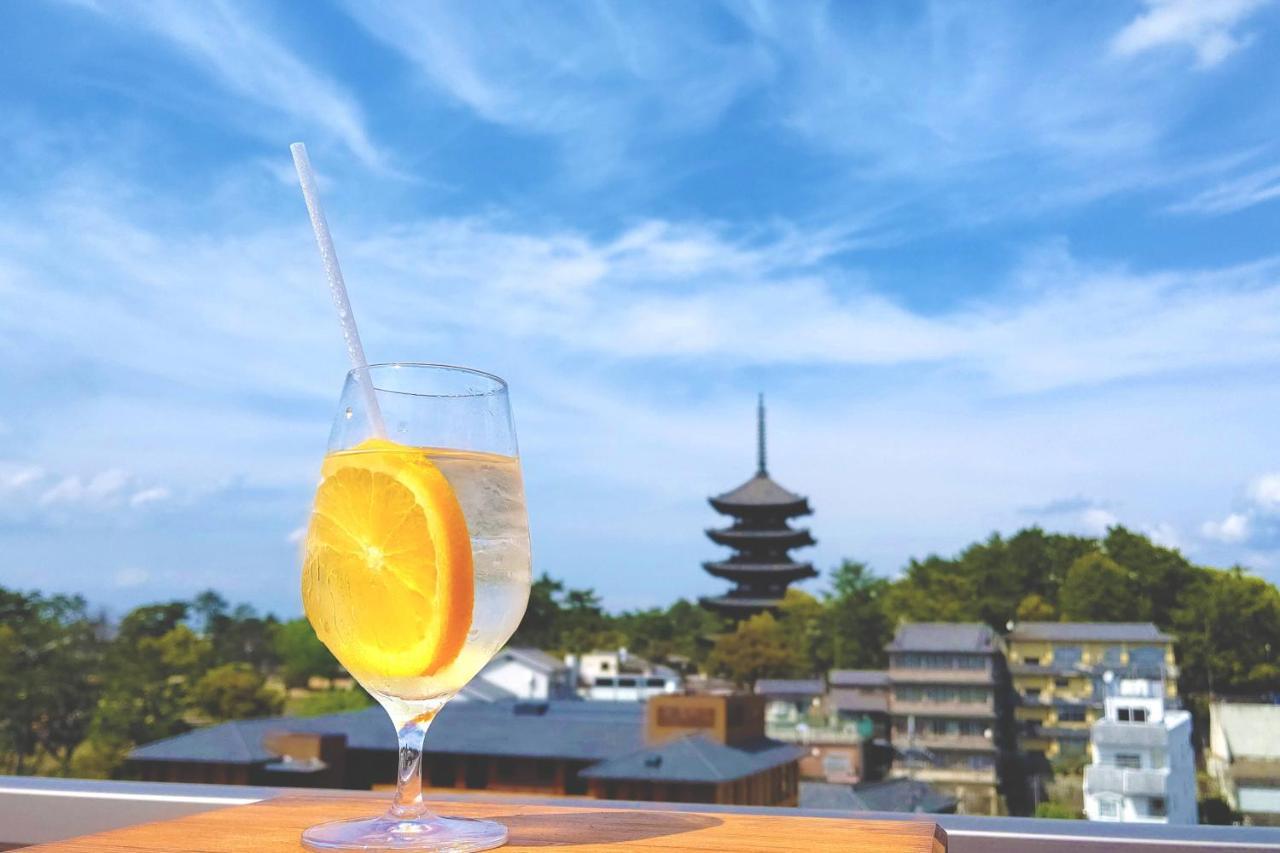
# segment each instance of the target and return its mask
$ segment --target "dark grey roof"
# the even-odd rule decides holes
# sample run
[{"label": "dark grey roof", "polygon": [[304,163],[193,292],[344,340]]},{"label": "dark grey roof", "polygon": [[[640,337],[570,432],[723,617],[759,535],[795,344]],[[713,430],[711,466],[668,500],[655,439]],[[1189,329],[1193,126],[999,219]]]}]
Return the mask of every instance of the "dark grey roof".
[{"label": "dark grey roof", "polygon": [[903,778],[882,781],[859,783],[853,786],[853,792],[865,805],[866,809],[873,811],[943,813],[953,812],[958,804],[956,799],[941,793],[925,782]]},{"label": "dark grey roof", "polygon": [[[645,706],[641,703],[556,700],[545,702],[465,702],[446,705],[427,734],[425,752],[586,760],[598,760],[639,748],[643,743]],[[272,732],[297,732],[346,734],[348,749],[395,751],[397,747],[394,730],[385,712],[377,707],[359,711],[305,718],[285,717],[231,722],[204,728],[135,748],[128,757],[134,760],[145,760],[247,764],[276,759],[263,745],[264,738]]]},{"label": "dark grey roof", "polygon": [[832,669],[827,676],[831,687],[889,687],[889,677],[886,670],[850,670]]},{"label": "dark grey roof", "polygon": [[940,793],[925,782],[908,780],[904,778],[853,785],[833,783],[800,781],[799,808],[819,810],[947,813],[955,810],[957,803],[955,799]]},{"label": "dark grey roof", "polygon": [[981,623],[907,623],[899,626],[893,639],[885,648],[891,651],[991,653],[997,649],[997,638],[995,633],[988,625]]},{"label": "dark grey roof", "polygon": [[1136,642],[1172,643],[1173,637],[1160,631],[1153,623],[1063,622],[1017,622],[1009,636],[1010,641]]},{"label": "dark grey roof", "polygon": [[807,504],[805,497],[795,494],[784,488],[763,473],[758,473],[752,478],[736,488],[710,499],[714,507],[717,504],[729,506],[754,507],[789,507],[800,504]]},{"label": "dark grey roof", "polygon": [[801,748],[766,738],[732,746],[719,743],[702,734],[693,734],[606,760],[581,772],[583,776],[606,779],[679,782],[727,782],[755,774],[777,766],[798,760],[805,753]]},{"label": "dark grey roof", "polygon": [[802,809],[819,810],[850,811],[865,810],[865,805],[855,796],[851,785],[834,783],[810,781],[800,781],[799,786],[799,800],[798,807]]},{"label": "dark grey roof", "polygon": [[823,695],[826,691],[823,681],[819,679],[760,679],[755,683],[754,693],[758,695],[773,696],[816,696]]}]

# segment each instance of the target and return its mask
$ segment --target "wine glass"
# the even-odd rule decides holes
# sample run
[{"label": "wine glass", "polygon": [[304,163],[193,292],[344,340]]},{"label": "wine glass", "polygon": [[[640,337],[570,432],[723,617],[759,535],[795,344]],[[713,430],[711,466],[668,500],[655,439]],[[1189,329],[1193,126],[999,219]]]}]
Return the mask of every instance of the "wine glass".
[{"label": "wine glass", "polygon": [[386,710],[399,735],[399,766],[395,800],[385,816],[319,824],[303,832],[303,844],[318,850],[484,850],[504,844],[508,834],[502,823],[435,816],[422,801],[421,762],[425,733],[436,714],[500,649],[520,623],[528,601],[531,576],[527,514],[506,383],[498,377],[470,369],[433,364],[393,363],[359,368],[348,373],[322,469],[304,550],[302,587],[305,612],[318,635],[348,671]]}]

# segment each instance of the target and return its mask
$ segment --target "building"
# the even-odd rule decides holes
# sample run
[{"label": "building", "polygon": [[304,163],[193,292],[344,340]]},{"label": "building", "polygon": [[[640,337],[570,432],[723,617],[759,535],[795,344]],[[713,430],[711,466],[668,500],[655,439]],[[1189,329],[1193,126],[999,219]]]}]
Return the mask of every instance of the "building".
[{"label": "building", "polygon": [[827,703],[837,720],[843,725],[854,725],[866,737],[881,740],[890,739],[889,708],[890,683],[888,672],[883,670],[831,670],[828,674],[828,690]]},{"label": "building", "polygon": [[568,664],[576,673],[579,695],[584,699],[604,701],[643,701],[651,697],[679,693],[683,688],[683,678],[678,672],[667,666],[652,663],[642,658],[630,654],[623,648],[616,651],[592,651],[579,657],[570,655],[567,659]]},{"label": "building", "polygon": [[591,781],[591,795],[604,799],[780,806],[797,806],[799,787],[797,762],[803,752],[796,747],[764,736],[764,704],[760,697],[739,695],[731,696],[657,696],[648,703],[645,747],[590,766],[580,774]]},{"label": "building", "polygon": [[754,694],[765,698],[765,725],[790,727],[810,723],[825,724],[826,718],[825,702],[827,689],[823,679],[759,679],[753,687]]},{"label": "building", "polygon": [[1209,746],[1205,758],[1206,769],[1217,780],[1223,797],[1233,810],[1240,813],[1246,825],[1280,826],[1280,705],[1215,702],[1210,705]]},{"label": "building", "polygon": [[[833,671],[832,676],[842,682],[840,693],[821,679],[762,679],[755,684],[754,693],[766,698],[766,733],[772,738],[797,744],[806,750],[799,764],[801,778],[847,785],[883,778],[893,757],[888,743],[887,672]],[[835,698],[846,699],[844,712],[836,708]]]},{"label": "building", "polygon": [[570,667],[558,659],[538,649],[514,647],[506,647],[497,654],[463,690],[476,686],[475,695],[462,698],[496,701],[501,699],[546,700],[572,699],[577,695],[574,674]]},{"label": "building", "polygon": [[[562,701],[531,702],[515,701],[450,703],[438,716],[427,735],[423,759],[424,786],[439,789],[477,789],[547,795],[564,795],[752,805],[794,805],[797,796],[799,748],[765,738],[762,700],[748,696],[662,696],[647,703]],[[143,780],[362,789],[395,784],[397,745],[395,733],[383,709],[378,708],[309,718],[275,718],[227,722],[138,747],[129,754],[125,771]]]},{"label": "building", "polygon": [[729,547],[733,551],[727,559],[703,563],[703,568],[712,575],[733,582],[735,587],[726,595],[700,599],[703,606],[734,619],[741,619],[776,607],[782,600],[789,584],[816,576],[812,564],[796,562],[788,553],[792,549],[816,544],[808,530],[789,526],[788,519],[811,514],[807,499],[785,489],[769,477],[766,464],[765,415],[762,395],[758,405],[758,463],[755,475],[736,489],[709,499],[714,510],[734,519],[728,527],[707,530],[706,534],[714,543]]},{"label": "building", "polygon": [[1169,707],[1160,680],[1106,678],[1108,694],[1104,700],[1104,717],[1091,725],[1091,764],[1085,768],[1084,783],[1085,813],[1089,820],[1182,824],[1197,824],[1196,777],[1195,760],[1191,742],[1191,713]]},{"label": "building", "polygon": [[1005,711],[1007,684],[1002,641],[989,626],[975,623],[910,623],[901,625],[886,648],[889,654],[889,709],[894,759],[890,775],[928,782],[942,792],[957,799],[962,813],[999,814],[1004,808],[999,796],[1000,770],[1009,747]]},{"label": "building", "polygon": [[1015,624],[1007,639],[1009,668],[1013,682],[1018,749],[1027,756],[1032,774],[1047,774],[1051,761],[1087,760],[1090,726],[1103,716],[1104,674],[1111,671],[1116,679],[1147,679],[1165,682],[1166,698],[1175,700],[1177,670],[1173,654],[1173,637],[1158,630],[1153,623],[1093,623],[1025,622]]}]

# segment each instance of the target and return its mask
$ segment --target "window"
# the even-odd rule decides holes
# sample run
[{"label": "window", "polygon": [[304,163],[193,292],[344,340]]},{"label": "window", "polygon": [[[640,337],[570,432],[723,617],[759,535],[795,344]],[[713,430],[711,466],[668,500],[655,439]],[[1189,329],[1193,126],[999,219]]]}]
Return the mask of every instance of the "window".
[{"label": "window", "polygon": [[1053,652],[1053,663],[1055,667],[1073,667],[1080,663],[1082,659],[1082,649],[1078,646],[1055,646]]},{"label": "window", "polygon": [[1154,797],[1149,799],[1148,804],[1148,815],[1151,816],[1161,817],[1166,816],[1166,803],[1164,798]]},{"label": "window", "polygon": [[1124,662],[1124,655],[1122,646],[1113,646],[1105,647],[1102,656],[1102,660],[1104,664],[1111,666],[1121,666]]},{"label": "window", "polygon": [[599,677],[599,676],[594,679],[594,686],[613,686],[614,682],[614,679],[609,677]]},{"label": "window", "polygon": [[648,678],[645,683],[647,687],[651,687],[662,688],[666,682],[661,678]]},{"label": "window", "polygon": [[1060,722],[1085,722],[1086,718],[1086,710],[1082,707],[1063,707],[1058,710],[1057,717]]},{"label": "window", "polygon": [[1131,665],[1148,669],[1159,669],[1163,667],[1165,660],[1163,647],[1141,647],[1130,650],[1129,659]]},{"label": "window", "polygon": [[1105,799],[1100,799],[1098,804],[1100,817],[1114,819],[1119,817],[1119,804],[1115,799],[1107,798]]},{"label": "window", "polygon": [[624,687],[636,687],[636,678],[620,678],[618,681],[619,686]]},{"label": "window", "polygon": [[610,663],[607,661],[602,661],[600,664],[600,672],[608,672],[610,669]]},{"label": "window", "polygon": [[1117,753],[1114,758],[1114,763],[1116,767],[1131,769],[1141,769],[1141,759],[1140,755],[1131,753]]},{"label": "window", "polygon": [[1070,685],[1070,679],[1063,677],[1056,677],[1054,680],[1054,684],[1055,688],[1068,688]]},{"label": "window", "polygon": [[1147,710],[1144,708],[1137,708],[1121,707],[1117,709],[1117,721],[1123,722],[1145,723],[1147,720]]},{"label": "window", "polygon": [[1024,657],[1024,664],[1032,666],[1040,666],[1040,661],[1039,657]]},{"label": "window", "polygon": [[1040,688],[1028,688],[1024,690],[1024,697],[1030,702],[1034,703],[1039,701],[1041,690]]}]

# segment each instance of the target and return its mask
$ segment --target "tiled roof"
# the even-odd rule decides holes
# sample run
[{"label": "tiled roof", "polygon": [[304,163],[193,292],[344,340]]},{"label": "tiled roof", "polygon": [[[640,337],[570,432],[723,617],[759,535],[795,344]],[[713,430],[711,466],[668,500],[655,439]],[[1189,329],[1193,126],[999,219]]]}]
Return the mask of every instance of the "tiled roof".
[{"label": "tiled roof", "polygon": [[463,687],[456,696],[454,700],[493,702],[517,699],[516,694],[499,685],[485,679],[482,672],[481,677],[474,678]]},{"label": "tiled roof", "polygon": [[1172,642],[1173,637],[1160,631],[1153,623],[1087,622],[1017,622],[1009,636],[1009,641],[1122,642]]},{"label": "tiled roof", "polygon": [[749,480],[732,490],[712,498],[712,502],[745,506],[779,506],[795,504],[806,500],[805,498],[789,491],[778,484],[765,474],[758,473]]},{"label": "tiled roof", "polygon": [[754,693],[758,695],[773,696],[822,696],[826,691],[825,685],[821,679],[760,679],[755,683]]},{"label": "tiled roof", "polygon": [[581,775],[592,778],[649,781],[718,783],[736,780],[796,760],[805,753],[801,748],[766,738],[732,746],[719,743],[702,734],[693,734],[606,760],[583,771]]},{"label": "tiled roof", "polygon": [[1217,703],[1211,707],[1226,737],[1232,760],[1247,759],[1280,760],[1280,705],[1233,703]]},{"label": "tiled roof", "polygon": [[848,670],[832,669],[828,675],[828,681],[832,687],[887,687],[889,683],[889,677],[886,670]]},{"label": "tiled roof", "polygon": [[[586,760],[598,760],[642,747],[645,709],[642,703],[562,701],[544,702],[465,702],[448,704],[431,727],[426,739],[425,752]],[[276,758],[263,745],[264,738],[272,732],[345,733],[349,749],[396,751],[395,732],[385,712],[377,707],[360,711],[306,718],[287,717],[229,722],[137,747],[130,754],[130,759],[191,762],[255,763]]]},{"label": "tiled roof", "polygon": [[891,651],[908,651],[931,652],[990,653],[996,650],[997,640],[995,633],[988,625],[981,623],[907,623],[898,627],[893,640],[885,648]]}]

